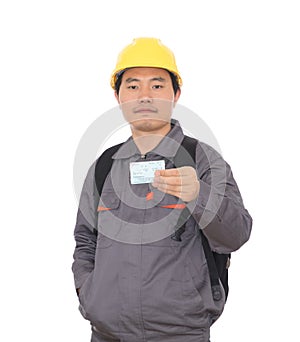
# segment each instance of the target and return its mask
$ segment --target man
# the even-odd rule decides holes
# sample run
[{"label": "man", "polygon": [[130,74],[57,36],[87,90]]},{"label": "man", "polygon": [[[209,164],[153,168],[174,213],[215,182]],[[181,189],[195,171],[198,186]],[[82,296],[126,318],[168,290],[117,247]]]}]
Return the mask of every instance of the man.
[{"label": "man", "polygon": [[[171,119],[172,111],[180,96],[182,83],[172,52],[156,38],[140,38],[135,40],[120,53],[111,81],[118,102],[125,118],[129,122],[132,135],[113,156],[113,165],[104,183],[100,197],[97,191],[95,176],[96,161],[90,168],[83,186],[75,230],[76,244],[73,267],[76,289],[79,296],[81,314],[92,323],[92,342],[139,342],[143,341],[176,342],[209,342],[210,325],[221,315],[225,302],[224,290],[221,299],[215,300],[212,294],[208,268],[201,241],[200,229],[207,238],[211,249],[219,253],[230,253],[238,249],[249,239],[252,224],[252,220],[245,207],[229,166],[215,150],[203,143],[197,142],[194,166],[176,165],[176,155],[184,137],[179,121]],[[189,213],[184,220],[184,230],[179,239],[174,239],[174,231],[186,207]]]}]

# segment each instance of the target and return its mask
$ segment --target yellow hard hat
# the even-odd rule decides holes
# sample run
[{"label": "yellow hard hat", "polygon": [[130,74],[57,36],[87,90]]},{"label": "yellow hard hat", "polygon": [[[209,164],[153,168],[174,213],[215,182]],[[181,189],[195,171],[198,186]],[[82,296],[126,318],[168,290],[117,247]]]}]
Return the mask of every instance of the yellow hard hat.
[{"label": "yellow hard hat", "polygon": [[112,74],[111,79],[111,85],[114,90],[115,88],[115,84],[119,73],[124,70],[128,68],[135,67],[153,67],[162,68],[167,70],[173,73],[177,78],[179,86],[183,85],[182,84],[182,80],[180,76],[177,68],[175,59],[174,55],[170,49],[161,43],[160,39],[154,38],[135,38],[132,43],[124,48],[120,53],[118,57],[116,66]]}]

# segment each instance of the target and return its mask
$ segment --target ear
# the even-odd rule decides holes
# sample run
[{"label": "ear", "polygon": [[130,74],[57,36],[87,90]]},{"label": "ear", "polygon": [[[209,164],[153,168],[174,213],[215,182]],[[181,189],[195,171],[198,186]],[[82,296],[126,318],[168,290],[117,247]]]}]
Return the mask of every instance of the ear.
[{"label": "ear", "polygon": [[180,97],[181,93],[181,89],[179,88],[176,93],[174,97],[174,106],[175,106]]},{"label": "ear", "polygon": [[120,103],[119,97],[116,91],[114,91],[114,95],[118,103],[119,105]]}]

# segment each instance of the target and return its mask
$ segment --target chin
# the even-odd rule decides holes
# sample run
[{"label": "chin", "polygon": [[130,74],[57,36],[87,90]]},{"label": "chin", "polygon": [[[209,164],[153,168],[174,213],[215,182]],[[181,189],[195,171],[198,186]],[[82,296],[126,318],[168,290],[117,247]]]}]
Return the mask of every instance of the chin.
[{"label": "chin", "polygon": [[131,126],[135,129],[141,131],[148,132],[155,131],[161,129],[167,125],[169,125],[170,122],[162,120],[153,119],[149,118],[149,119],[146,118],[144,119],[137,120],[131,123]]}]

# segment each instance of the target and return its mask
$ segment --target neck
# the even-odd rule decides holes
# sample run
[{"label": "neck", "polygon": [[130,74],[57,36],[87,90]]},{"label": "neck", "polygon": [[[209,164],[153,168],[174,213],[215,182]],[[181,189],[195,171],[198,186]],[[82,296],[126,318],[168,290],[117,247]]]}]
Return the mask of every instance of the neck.
[{"label": "neck", "polygon": [[141,154],[145,154],[150,151],[154,149],[160,142],[169,132],[171,129],[171,125],[169,124],[164,127],[164,129],[161,129],[154,132],[144,132],[132,129],[132,136],[135,143],[139,150],[140,150]]}]

